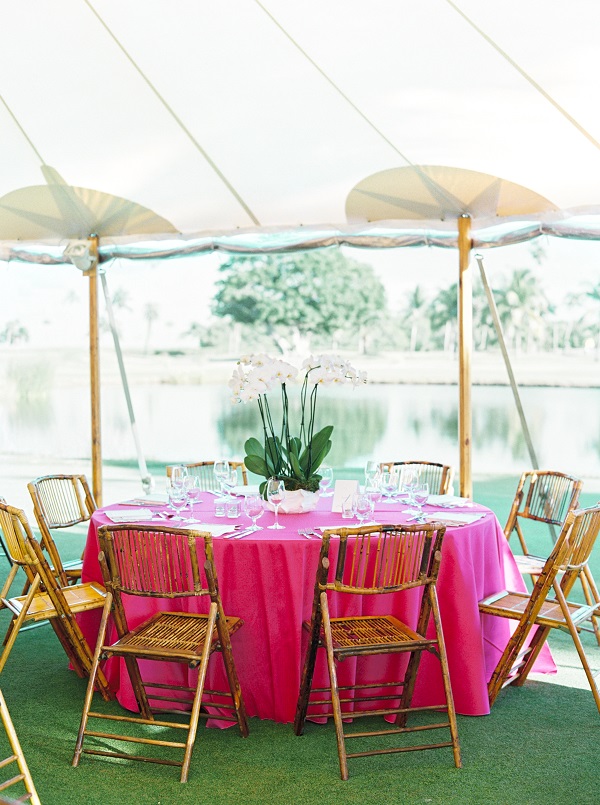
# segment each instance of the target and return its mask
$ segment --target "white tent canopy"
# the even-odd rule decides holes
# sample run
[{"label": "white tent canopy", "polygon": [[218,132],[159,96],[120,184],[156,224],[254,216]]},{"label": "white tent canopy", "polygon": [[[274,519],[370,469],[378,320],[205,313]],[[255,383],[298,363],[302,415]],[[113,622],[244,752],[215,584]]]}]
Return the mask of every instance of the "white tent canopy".
[{"label": "white tent canopy", "polygon": [[[600,108],[598,98],[600,7],[594,0],[575,0],[569,5],[537,0],[482,3],[475,0],[372,0],[307,0],[301,4],[290,0],[177,0],[55,0],[51,3],[22,0],[4,9],[0,123],[3,170],[0,176],[0,258],[60,263],[67,238],[99,234],[101,259],[169,256],[219,248],[230,250],[291,249],[342,243],[377,247],[419,244],[456,246],[456,221],[407,223],[403,216],[376,223],[346,218],[346,205],[351,190],[373,174],[413,165],[444,165],[486,173],[526,187],[553,203],[554,209],[507,220],[472,222],[474,246],[494,245],[548,233],[564,237],[599,237],[600,171]],[[56,226],[56,234],[41,238],[31,219],[14,213],[14,192],[50,183],[53,177],[82,197],[107,194],[155,213],[155,226],[139,230],[126,215],[119,232],[111,205],[111,227],[105,227],[104,207],[83,219],[66,216],[70,227]]]}]

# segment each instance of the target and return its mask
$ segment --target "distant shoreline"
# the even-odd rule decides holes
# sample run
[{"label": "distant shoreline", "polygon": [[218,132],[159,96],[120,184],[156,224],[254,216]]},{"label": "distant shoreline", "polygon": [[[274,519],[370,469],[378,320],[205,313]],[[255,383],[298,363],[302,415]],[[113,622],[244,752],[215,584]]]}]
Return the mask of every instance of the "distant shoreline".
[{"label": "distant shoreline", "polygon": [[[226,384],[236,366],[236,358],[209,351],[164,349],[145,354],[139,351],[124,351],[124,362],[129,382],[133,385],[172,384]],[[366,370],[370,383],[404,384],[458,385],[458,356],[439,352],[391,352],[372,355],[351,354],[347,356],[357,368]],[[43,349],[24,346],[5,347],[0,347],[0,375],[10,382],[29,372],[37,377],[38,382],[62,386],[89,384],[89,362],[87,348],[61,348]],[[542,353],[514,357],[512,365],[519,386],[600,388],[600,361],[593,355],[572,351],[568,353]],[[509,386],[507,370],[499,352],[474,352],[472,358],[472,386]],[[120,384],[120,378],[114,349],[104,346],[101,350],[101,381],[103,385]]]}]

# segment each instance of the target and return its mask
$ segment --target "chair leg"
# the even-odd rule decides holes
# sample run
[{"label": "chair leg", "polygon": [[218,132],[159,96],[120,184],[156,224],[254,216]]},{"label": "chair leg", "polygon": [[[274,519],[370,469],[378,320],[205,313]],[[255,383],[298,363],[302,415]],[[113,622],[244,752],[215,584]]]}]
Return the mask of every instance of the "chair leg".
[{"label": "chair leg", "polygon": [[216,603],[212,602],[210,607],[205,638],[200,665],[198,671],[198,678],[191,711],[190,715],[188,732],[180,780],[181,784],[187,782],[192,753],[196,739],[198,723],[208,664],[211,652],[212,641],[218,609]]},{"label": "chair leg", "polygon": [[433,587],[429,587],[429,592],[431,599],[432,613],[435,626],[438,645],[438,649],[446,700],[455,766],[460,769],[462,764],[455,709],[452,690],[450,680],[448,664],[445,643],[436,592]]},{"label": "chair leg", "polygon": [[239,728],[243,737],[248,737],[249,733],[248,721],[240,683],[238,678],[234,660],[229,631],[227,629],[225,616],[223,615],[217,618],[216,626],[218,633],[221,646],[221,651],[229,685],[230,691],[234,705]]},{"label": "chair leg", "polygon": [[78,766],[81,755],[85,733],[87,728],[88,718],[93,696],[96,677],[99,668],[100,656],[106,633],[109,616],[112,603],[112,594],[107,592],[107,596],[101,619],[96,646],[88,681],[80,725],[74,754],[72,762],[73,767]]},{"label": "chair leg", "polygon": [[[600,597],[592,575],[587,564],[580,576],[581,584],[586,602],[589,606],[596,605],[596,612],[600,613]],[[600,625],[598,621],[598,615],[595,613],[590,616],[592,628],[599,646],[600,646]]]},{"label": "chair leg", "polygon": [[302,735],[306,717],[312,685],[316,660],[319,644],[321,625],[322,620],[319,610],[315,617],[315,622],[311,625],[311,629],[301,679],[298,699],[293,729],[296,735]]},{"label": "chair leg", "polygon": [[341,779],[345,781],[349,779],[349,774],[347,762],[347,755],[345,745],[341,707],[339,697],[337,678],[331,635],[331,626],[327,599],[325,591],[321,595],[321,608],[323,620],[323,628],[325,645],[330,682],[331,697],[337,744]]},{"label": "chair leg", "polygon": [[[2,766],[6,765],[10,762],[16,760],[20,772],[22,777],[22,781],[28,796],[18,800],[19,802],[27,800],[33,805],[41,805],[40,801],[23,752],[2,692],[0,689],[0,714],[7,737],[14,756],[1,761]],[[21,778],[15,777],[13,782],[17,782]],[[9,784],[5,784],[3,788],[7,788]]]},{"label": "chair leg", "polygon": [[4,640],[4,647],[0,656],[0,673],[1,673],[9,656],[21,626],[25,620],[28,610],[40,584],[39,576],[38,575],[31,586],[26,598],[23,603],[21,611],[17,617],[13,617]]}]

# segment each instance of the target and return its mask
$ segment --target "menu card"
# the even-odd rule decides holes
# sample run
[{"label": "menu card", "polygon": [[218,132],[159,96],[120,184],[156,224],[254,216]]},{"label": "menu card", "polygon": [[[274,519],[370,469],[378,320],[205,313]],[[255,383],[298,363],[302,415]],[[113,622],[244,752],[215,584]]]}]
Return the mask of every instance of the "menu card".
[{"label": "menu card", "polygon": [[358,493],[359,489],[359,485],[357,480],[336,480],[335,485],[331,511],[342,513],[342,504],[345,499]]}]

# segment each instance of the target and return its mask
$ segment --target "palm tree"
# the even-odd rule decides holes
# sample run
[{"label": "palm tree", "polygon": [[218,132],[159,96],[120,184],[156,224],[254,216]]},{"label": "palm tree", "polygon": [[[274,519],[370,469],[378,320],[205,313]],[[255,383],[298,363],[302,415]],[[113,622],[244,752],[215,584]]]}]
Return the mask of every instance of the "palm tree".
[{"label": "palm tree", "polygon": [[443,330],[443,350],[454,352],[456,348],[457,336],[457,314],[458,292],[457,283],[453,283],[450,287],[439,290],[431,305],[430,312],[430,319],[431,327],[434,332],[439,332]]},{"label": "palm tree", "polygon": [[515,270],[509,282],[495,293],[496,301],[500,318],[506,333],[508,343],[512,342],[516,351],[520,351],[524,344],[527,351],[532,347],[534,340],[542,344],[545,326],[543,317],[550,307],[544,291],[540,288],[538,279],[529,268]]},{"label": "palm tree", "polygon": [[151,303],[147,303],[144,308],[144,317],[146,321],[146,334],[144,351],[146,355],[148,353],[148,349],[151,331],[153,323],[157,320],[159,315],[157,306]]},{"label": "palm tree", "polygon": [[[428,322],[428,301],[419,285],[418,284],[410,294],[407,301],[404,312],[402,317],[404,321],[410,325],[410,351],[416,351],[419,341],[419,332],[423,330]],[[421,338],[421,344],[423,344],[423,338]]]}]

